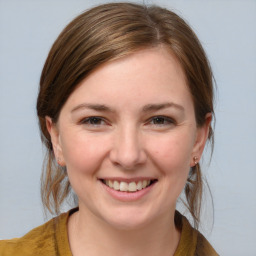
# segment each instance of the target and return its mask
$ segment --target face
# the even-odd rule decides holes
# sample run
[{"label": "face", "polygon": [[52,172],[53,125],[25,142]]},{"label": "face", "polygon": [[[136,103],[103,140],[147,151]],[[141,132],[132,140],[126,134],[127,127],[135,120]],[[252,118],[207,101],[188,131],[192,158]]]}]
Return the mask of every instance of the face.
[{"label": "face", "polygon": [[190,167],[194,165],[193,156],[200,158],[208,133],[208,125],[199,128],[196,123],[193,102],[188,88],[183,70],[175,57],[163,47],[142,50],[121,59],[110,62],[100,67],[84,80],[70,96],[61,110],[58,123],[54,124],[47,117],[47,126],[51,136],[55,154],[60,160],[60,164],[66,166],[70,182],[79,199],[80,211],[92,218],[115,227],[127,229],[141,226],[162,220],[174,214],[176,202],[186,182]]}]

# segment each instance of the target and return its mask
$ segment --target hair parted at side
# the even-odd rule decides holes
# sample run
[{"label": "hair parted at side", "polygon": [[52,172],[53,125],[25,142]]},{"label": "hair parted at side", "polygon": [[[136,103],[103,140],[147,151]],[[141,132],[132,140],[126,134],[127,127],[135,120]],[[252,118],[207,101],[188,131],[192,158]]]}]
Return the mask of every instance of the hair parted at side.
[{"label": "hair parted at side", "polygon": [[[183,68],[192,97],[195,109],[197,125],[202,126],[205,122],[205,117],[208,112],[214,115],[213,100],[213,75],[206,55],[197,37],[185,21],[172,11],[156,6],[148,6],[130,3],[110,3],[97,6],[83,13],[74,19],[61,33],[50,50],[41,75],[39,93],[37,103],[37,111],[42,140],[46,147],[47,151],[42,175],[41,192],[43,204],[50,212],[58,214],[61,205],[70,193],[70,187],[65,168],[58,166],[54,155],[50,136],[47,130],[45,117],[49,115],[56,124],[63,105],[79,83],[103,63],[125,56],[141,49],[156,47],[162,44],[174,53]],[[195,227],[199,224],[203,182],[199,163],[191,171],[185,189],[186,204],[194,220]],[[209,139],[213,144],[213,131],[210,126]]]}]

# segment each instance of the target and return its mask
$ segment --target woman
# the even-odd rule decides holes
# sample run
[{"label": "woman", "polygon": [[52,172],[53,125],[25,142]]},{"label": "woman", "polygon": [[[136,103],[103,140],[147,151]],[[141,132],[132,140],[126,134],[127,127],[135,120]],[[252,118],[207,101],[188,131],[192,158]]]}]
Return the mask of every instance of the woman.
[{"label": "woman", "polygon": [[[127,3],[113,3],[98,6],[80,15],[65,28],[52,47],[47,59],[41,76],[37,107],[42,139],[48,151],[42,179],[42,197],[44,205],[50,212],[59,214],[61,205],[71,192],[71,186],[78,200],[78,207],[62,214],[30,232],[22,238],[0,242],[0,255],[176,255],[218,255],[206,239],[196,230],[200,220],[200,210],[202,191],[202,180],[199,162],[206,142],[212,139],[211,121],[214,114],[212,75],[206,56],[196,36],[187,24],[173,12],[155,6],[149,7]],[[176,209],[176,202],[184,188],[187,201],[186,204],[194,220],[194,229],[189,223]]]}]

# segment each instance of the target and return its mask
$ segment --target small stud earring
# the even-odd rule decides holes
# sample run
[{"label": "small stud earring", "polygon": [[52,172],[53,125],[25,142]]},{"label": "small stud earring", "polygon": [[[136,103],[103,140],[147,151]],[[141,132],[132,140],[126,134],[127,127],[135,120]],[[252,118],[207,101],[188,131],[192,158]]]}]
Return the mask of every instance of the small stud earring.
[{"label": "small stud earring", "polygon": [[198,157],[196,156],[193,157],[194,163],[196,166],[198,163]]}]

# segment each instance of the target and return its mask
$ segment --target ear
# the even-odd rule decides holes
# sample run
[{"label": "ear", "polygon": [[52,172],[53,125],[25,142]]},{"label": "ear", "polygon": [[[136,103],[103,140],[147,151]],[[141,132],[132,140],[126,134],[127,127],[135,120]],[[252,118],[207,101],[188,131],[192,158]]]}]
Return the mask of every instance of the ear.
[{"label": "ear", "polygon": [[198,162],[201,158],[206,142],[208,138],[210,125],[211,123],[212,118],[212,114],[211,113],[207,113],[205,117],[205,122],[203,125],[203,126],[198,127],[197,130],[196,138],[192,153],[191,157],[190,166],[191,167],[195,166],[195,161]]},{"label": "ear", "polygon": [[57,163],[62,166],[65,166],[65,163],[62,151],[62,147],[61,146],[59,133],[57,125],[54,123],[50,117],[47,116],[45,117],[46,121],[46,125],[48,132],[50,135],[55,157]]}]

